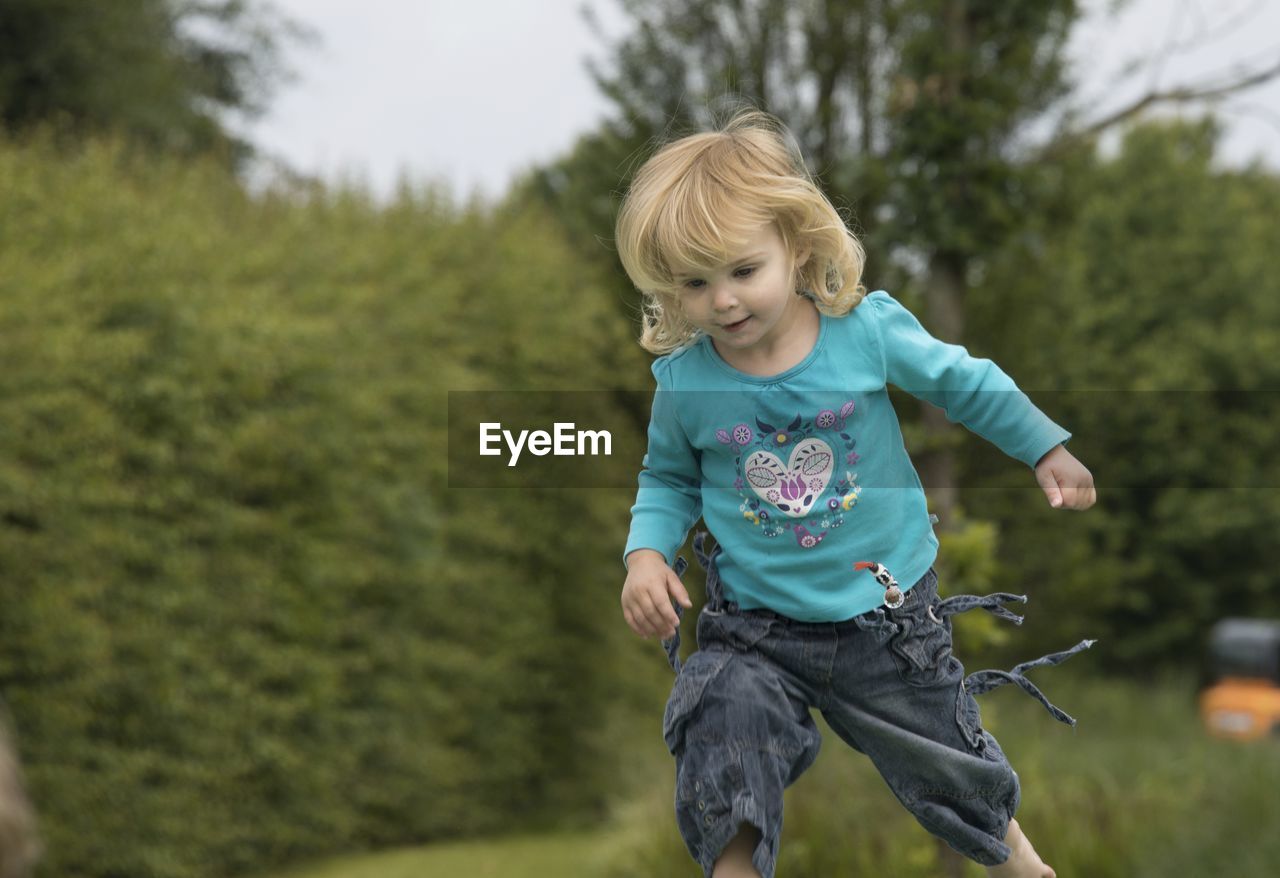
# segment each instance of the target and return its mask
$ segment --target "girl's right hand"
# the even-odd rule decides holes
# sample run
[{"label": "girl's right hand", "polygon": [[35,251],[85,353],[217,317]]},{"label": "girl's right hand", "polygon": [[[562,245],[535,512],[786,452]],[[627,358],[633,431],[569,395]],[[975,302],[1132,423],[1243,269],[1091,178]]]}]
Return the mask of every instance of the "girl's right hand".
[{"label": "girl's right hand", "polygon": [[627,557],[628,575],[622,591],[621,602],[625,619],[632,630],[642,637],[659,636],[663,639],[669,639],[674,635],[679,623],[679,618],[671,602],[672,597],[688,610],[692,603],[680,579],[670,567],[661,553],[650,549],[637,549]]}]

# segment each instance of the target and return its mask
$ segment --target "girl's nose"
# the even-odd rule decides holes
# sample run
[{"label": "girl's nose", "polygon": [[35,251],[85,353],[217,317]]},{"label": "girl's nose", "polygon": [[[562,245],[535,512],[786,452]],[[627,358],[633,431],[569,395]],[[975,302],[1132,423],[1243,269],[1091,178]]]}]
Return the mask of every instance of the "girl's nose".
[{"label": "girl's nose", "polygon": [[719,311],[728,311],[733,309],[737,305],[736,298],[728,284],[720,284],[715,290],[713,294],[713,303],[715,308]]}]

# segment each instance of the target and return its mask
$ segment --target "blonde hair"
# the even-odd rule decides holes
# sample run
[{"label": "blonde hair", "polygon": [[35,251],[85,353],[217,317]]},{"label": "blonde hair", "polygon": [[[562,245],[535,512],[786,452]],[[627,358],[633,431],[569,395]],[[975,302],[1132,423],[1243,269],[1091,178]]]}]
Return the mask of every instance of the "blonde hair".
[{"label": "blonde hair", "polygon": [[642,294],[643,325],[639,343],[652,354],[666,354],[695,340],[701,333],[682,316],[675,270],[709,270],[728,262],[758,228],[773,221],[792,260],[807,246],[810,256],[798,271],[797,292],[809,295],[822,313],[841,317],[858,305],[867,292],[860,281],[865,259],[863,247],[810,175],[792,135],[778,118],[754,108],[739,111],[715,130],[693,134],[668,143],[652,155],[637,172],[619,210],[615,234],[620,259],[629,278]]}]

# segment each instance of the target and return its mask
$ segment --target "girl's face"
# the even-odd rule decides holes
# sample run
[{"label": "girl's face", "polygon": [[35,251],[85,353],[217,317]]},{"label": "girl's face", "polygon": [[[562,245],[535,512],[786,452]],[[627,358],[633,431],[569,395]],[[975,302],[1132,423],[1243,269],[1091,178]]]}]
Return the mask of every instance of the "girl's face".
[{"label": "girl's face", "polygon": [[760,227],[743,249],[729,262],[711,271],[694,271],[676,274],[681,310],[690,323],[710,336],[717,348],[748,356],[767,356],[777,351],[787,332],[798,324],[795,319],[802,309],[813,307],[796,294],[795,272],[809,258],[807,248],[793,261],[774,223],[770,222]]}]

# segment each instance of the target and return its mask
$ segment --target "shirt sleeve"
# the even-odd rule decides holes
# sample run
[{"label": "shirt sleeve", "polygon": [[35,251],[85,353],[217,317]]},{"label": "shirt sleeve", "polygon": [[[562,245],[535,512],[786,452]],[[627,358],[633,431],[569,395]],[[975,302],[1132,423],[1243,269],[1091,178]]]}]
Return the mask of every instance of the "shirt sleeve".
[{"label": "shirt sleeve", "polygon": [[1033,468],[1043,455],[1073,435],[1047,417],[992,360],[972,357],[963,346],[945,343],[931,336],[911,313],[885,291],[876,291],[866,298],[873,303],[887,382],[942,408],[950,421],[959,423],[1001,449],[1006,454]]},{"label": "shirt sleeve", "polygon": [[674,565],[676,553],[702,512],[700,455],[690,442],[676,415],[677,393],[672,386],[669,361],[660,357],[650,368],[657,382],[648,431],[648,444],[638,482],[637,499],[631,510],[630,532],[623,555],[624,567],[628,553],[640,548],[650,548],[661,552],[669,565]]}]

